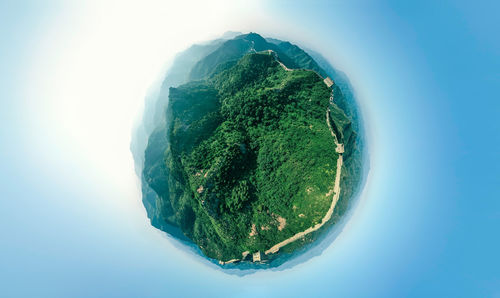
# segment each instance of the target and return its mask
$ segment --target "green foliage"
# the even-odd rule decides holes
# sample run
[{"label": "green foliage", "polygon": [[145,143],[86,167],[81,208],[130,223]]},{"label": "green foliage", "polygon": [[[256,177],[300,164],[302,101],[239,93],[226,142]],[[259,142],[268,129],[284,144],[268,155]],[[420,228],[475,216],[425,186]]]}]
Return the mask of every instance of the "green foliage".
[{"label": "green foliage", "polygon": [[[243,251],[263,251],[281,241],[318,223],[329,208],[332,197],[331,193],[335,179],[337,155],[334,142],[325,120],[326,109],[330,107],[331,124],[345,147],[340,200],[335,209],[332,222],[336,222],[345,211],[360,174],[360,151],[357,147],[357,135],[350,120],[338,106],[328,103],[332,90],[327,88],[318,74],[306,70],[285,71],[271,54],[264,52],[244,55],[249,52],[273,49],[279,60],[291,68],[299,66],[323,73],[320,67],[301,49],[288,43],[271,44],[258,35],[252,33],[224,43],[215,51],[199,61],[191,71],[190,78],[205,78],[169,90],[169,105],[167,111],[167,124],[159,128],[151,135],[145,155],[144,179],[157,195],[156,199],[148,198],[148,216],[154,211],[154,222],[160,226],[162,221],[179,227],[185,235],[198,245],[207,256],[220,260],[240,258]],[[315,239],[316,233],[282,249],[292,251]],[[341,91],[334,86],[334,97],[342,97]],[[281,228],[279,220],[287,222]]]},{"label": "green foliage", "polygon": [[[324,84],[318,75],[309,71],[285,71],[270,54],[247,54],[234,65],[222,68],[207,81],[193,82],[170,90],[169,127],[170,148],[167,152],[166,164],[170,171],[170,198],[179,215],[180,226],[191,239],[199,245],[208,256],[223,260],[240,257],[242,252],[263,250],[319,222],[329,208],[332,196],[325,196],[333,187],[335,176],[337,155],[334,150],[335,144],[325,121],[325,114],[331,91]],[[286,226],[279,231],[278,216],[286,220]]]},{"label": "green foliage", "polygon": [[[231,40],[225,41],[222,45],[195,64],[191,71],[189,76],[191,80],[197,80],[202,79],[214,74],[216,69],[221,65],[228,62],[233,62],[238,60],[246,54],[251,53],[272,50],[277,53],[281,61],[290,68],[296,68],[300,66],[295,63],[293,58],[289,57],[280,47],[268,41],[258,34],[254,33],[241,35]],[[314,61],[306,54],[307,57],[300,57],[305,60],[309,59],[310,61]],[[297,55],[297,53],[288,51],[290,54]]]}]

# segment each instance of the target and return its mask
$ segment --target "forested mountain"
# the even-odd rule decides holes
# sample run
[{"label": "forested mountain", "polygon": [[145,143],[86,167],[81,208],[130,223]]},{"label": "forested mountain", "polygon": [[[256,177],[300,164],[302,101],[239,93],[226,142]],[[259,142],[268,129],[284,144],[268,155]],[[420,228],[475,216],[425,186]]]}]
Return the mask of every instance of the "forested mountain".
[{"label": "forested mountain", "polygon": [[[334,84],[330,89],[323,81],[327,73],[303,50],[288,42],[266,39],[255,33],[251,33],[211,43],[200,50],[194,48],[181,55],[184,66],[175,71],[182,85],[169,84],[166,77],[160,94],[168,94],[168,107],[162,98],[157,103],[161,119],[148,138],[142,175],[144,204],[153,225],[181,239],[195,243],[207,257],[224,262],[243,259],[253,253],[266,251],[271,247],[321,222],[331,206],[339,156],[335,149],[338,142],[342,143],[345,150],[340,182],[340,198],[334,208],[332,217],[324,227],[282,248],[278,253],[289,253],[316,239],[319,234],[339,220],[349,206],[349,201],[355,192],[361,178],[361,149],[353,121],[341,106],[346,104],[341,89]],[[272,253],[262,259],[273,259]]]}]

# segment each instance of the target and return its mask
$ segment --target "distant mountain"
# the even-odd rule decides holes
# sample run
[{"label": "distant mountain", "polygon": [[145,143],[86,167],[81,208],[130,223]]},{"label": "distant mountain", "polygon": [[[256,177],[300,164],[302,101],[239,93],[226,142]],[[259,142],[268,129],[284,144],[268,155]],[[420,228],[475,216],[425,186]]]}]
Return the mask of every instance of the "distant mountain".
[{"label": "distant mountain", "polygon": [[248,53],[258,52],[268,50],[272,50],[276,52],[280,60],[289,68],[296,68],[297,66],[292,59],[282,52],[280,48],[276,45],[268,42],[261,36],[255,33],[250,33],[248,34],[240,35],[232,39],[225,42],[214,51],[202,59],[194,65],[189,76],[191,80],[198,80],[210,75],[217,65],[230,61],[238,60],[244,55]]},{"label": "distant mountain", "polygon": [[357,103],[355,97],[353,90],[354,90],[347,76],[343,72],[336,69],[332,67],[328,61],[319,53],[310,49],[306,49],[307,53],[312,57],[325,72],[327,76],[331,77],[340,90],[342,97],[336,98],[342,100],[336,100],[336,104],[344,111],[348,117],[354,120],[353,125],[357,131],[362,128],[358,125],[361,121]]},{"label": "distant mountain", "polygon": [[144,154],[149,137],[158,126],[165,121],[165,110],[168,102],[169,88],[173,86],[177,86],[188,81],[191,68],[201,59],[217,48],[226,39],[221,38],[202,44],[195,44],[179,54],[175,57],[171,66],[162,81],[159,89],[157,93],[148,94],[145,103],[142,121],[133,133],[134,135],[132,139],[131,150],[134,156],[136,171],[140,173],[143,169],[144,159]]}]

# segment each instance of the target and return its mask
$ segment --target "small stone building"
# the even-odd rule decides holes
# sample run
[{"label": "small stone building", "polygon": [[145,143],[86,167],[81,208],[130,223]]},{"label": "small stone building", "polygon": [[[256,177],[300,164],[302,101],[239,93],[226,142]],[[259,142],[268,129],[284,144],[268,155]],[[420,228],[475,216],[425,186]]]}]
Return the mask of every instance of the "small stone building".
[{"label": "small stone building", "polygon": [[324,82],[329,88],[333,86],[334,83],[331,78],[327,77],[324,79]]},{"label": "small stone building", "polygon": [[253,262],[260,262],[261,260],[261,255],[259,250],[258,252],[254,253],[253,256]]}]

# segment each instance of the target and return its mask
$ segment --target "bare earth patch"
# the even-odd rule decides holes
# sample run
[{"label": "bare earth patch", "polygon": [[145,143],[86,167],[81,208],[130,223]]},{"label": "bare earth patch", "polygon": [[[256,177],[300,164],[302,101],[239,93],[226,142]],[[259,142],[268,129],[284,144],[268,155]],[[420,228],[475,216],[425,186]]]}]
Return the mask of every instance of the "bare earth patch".
[{"label": "bare earth patch", "polygon": [[254,224],[252,224],[251,231],[249,234],[249,237],[255,236],[257,234],[256,225]]},{"label": "bare earth patch", "polygon": [[280,231],[284,229],[286,225],[286,219],[278,215],[277,217],[277,221],[279,222],[278,230]]},{"label": "bare earth patch", "polygon": [[[203,174],[204,170],[205,169],[201,169],[199,172],[195,173],[195,176],[201,176]],[[206,173],[205,174],[206,176]]]}]

